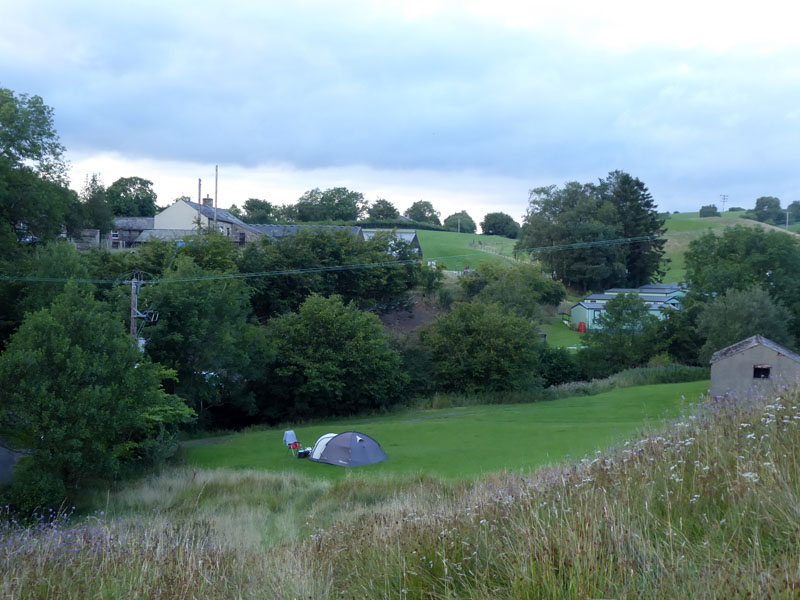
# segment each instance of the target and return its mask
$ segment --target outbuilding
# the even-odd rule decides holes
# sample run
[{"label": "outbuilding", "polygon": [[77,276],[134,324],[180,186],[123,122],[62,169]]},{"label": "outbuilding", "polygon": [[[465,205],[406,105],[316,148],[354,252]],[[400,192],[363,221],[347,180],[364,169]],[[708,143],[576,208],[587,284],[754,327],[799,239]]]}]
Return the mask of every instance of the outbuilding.
[{"label": "outbuilding", "polygon": [[800,355],[777,344],[759,335],[755,335],[714,353],[711,358],[711,395],[715,397],[731,394],[741,395],[754,393],[760,395],[775,393],[776,388],[783,386],[792,386],[800,384]]}]

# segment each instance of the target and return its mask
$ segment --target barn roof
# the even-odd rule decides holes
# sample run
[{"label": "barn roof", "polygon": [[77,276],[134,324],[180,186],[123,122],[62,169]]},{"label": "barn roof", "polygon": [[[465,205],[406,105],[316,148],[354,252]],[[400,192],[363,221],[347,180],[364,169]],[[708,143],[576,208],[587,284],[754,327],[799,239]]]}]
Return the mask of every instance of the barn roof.
[{"label": "barn roof", "polygon": [[127,230],[145,230],[154,228],[154,217],[115,217],[113,220],[115,228]]},{"label": "barn roof", "polygon": [[795,361],[800,363],[800,355],[799,355],[760,335],[755,335],[718,351],[713,354],[710,361],[712,364],[720,360],[724,359],[753,348],[759,345],[762,345]]}]

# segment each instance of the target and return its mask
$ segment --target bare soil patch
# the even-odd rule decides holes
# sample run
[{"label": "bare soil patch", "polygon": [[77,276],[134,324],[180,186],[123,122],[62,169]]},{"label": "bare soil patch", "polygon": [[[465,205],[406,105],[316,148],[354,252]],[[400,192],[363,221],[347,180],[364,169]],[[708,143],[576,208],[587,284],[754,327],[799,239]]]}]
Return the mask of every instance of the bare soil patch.
[{"label": "bare soil patch", "polygon": [[400,310],[380,315],[381,321],[387,332],[397,335],[407,336],[419,329],[433,322],[437,317],[447,312],[430,300],[424,298],[416,300],[409,310]]}]

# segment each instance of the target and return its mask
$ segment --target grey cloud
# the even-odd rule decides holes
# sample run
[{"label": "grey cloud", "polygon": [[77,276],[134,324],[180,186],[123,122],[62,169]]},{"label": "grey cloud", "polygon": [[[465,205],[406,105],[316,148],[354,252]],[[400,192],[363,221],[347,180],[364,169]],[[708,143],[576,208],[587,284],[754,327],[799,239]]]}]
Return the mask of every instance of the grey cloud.
[{"label": "grey cloud", "polygon": [[[544,175],[568,179],[587,172],[599,177],[615,167],[633,172],[654,188],[677,190],[687,181],[704,196],[726,184],[748,189],[751,181],[780,180],[786,189],[795,184],[798,79],[795,72],[798,51],[783,51],[770,55],[650,47],[629,52],[583,47],[552,34],[502,29],[465,19],[403,22],[344,3],[331,9],[307,3],[254,7],[233,2],[216,9],[198,8],[196,4],[139,4],[135,10],[119,4],[57,3],[15,8],[12,18],[39,30],[48,53],[38,62],[0,52],[1,85],[43,96],[56,110],[57,125],[66,146],[84,152],[115,151],[137,157],[251,165],[286,162],[301,170],[361,164],[377,169],[477,170],[496,175],[536,179]],[[23,45],[15,53],[30,53]]]}]

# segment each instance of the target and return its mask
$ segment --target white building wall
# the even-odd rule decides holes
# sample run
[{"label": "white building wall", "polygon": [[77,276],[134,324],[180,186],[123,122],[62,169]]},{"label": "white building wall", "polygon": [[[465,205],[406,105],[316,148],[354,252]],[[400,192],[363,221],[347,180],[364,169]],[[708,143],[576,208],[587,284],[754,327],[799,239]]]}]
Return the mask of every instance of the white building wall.
[{"label": "white building wall", "polygon": [[204,217],[196,210],[184,201],[179,201],[158,214],[154,218],[154,229],[178,229],[189,230],[198,228],[196,223],[199,216],[203,227],[207,226],[209,220]]}]

